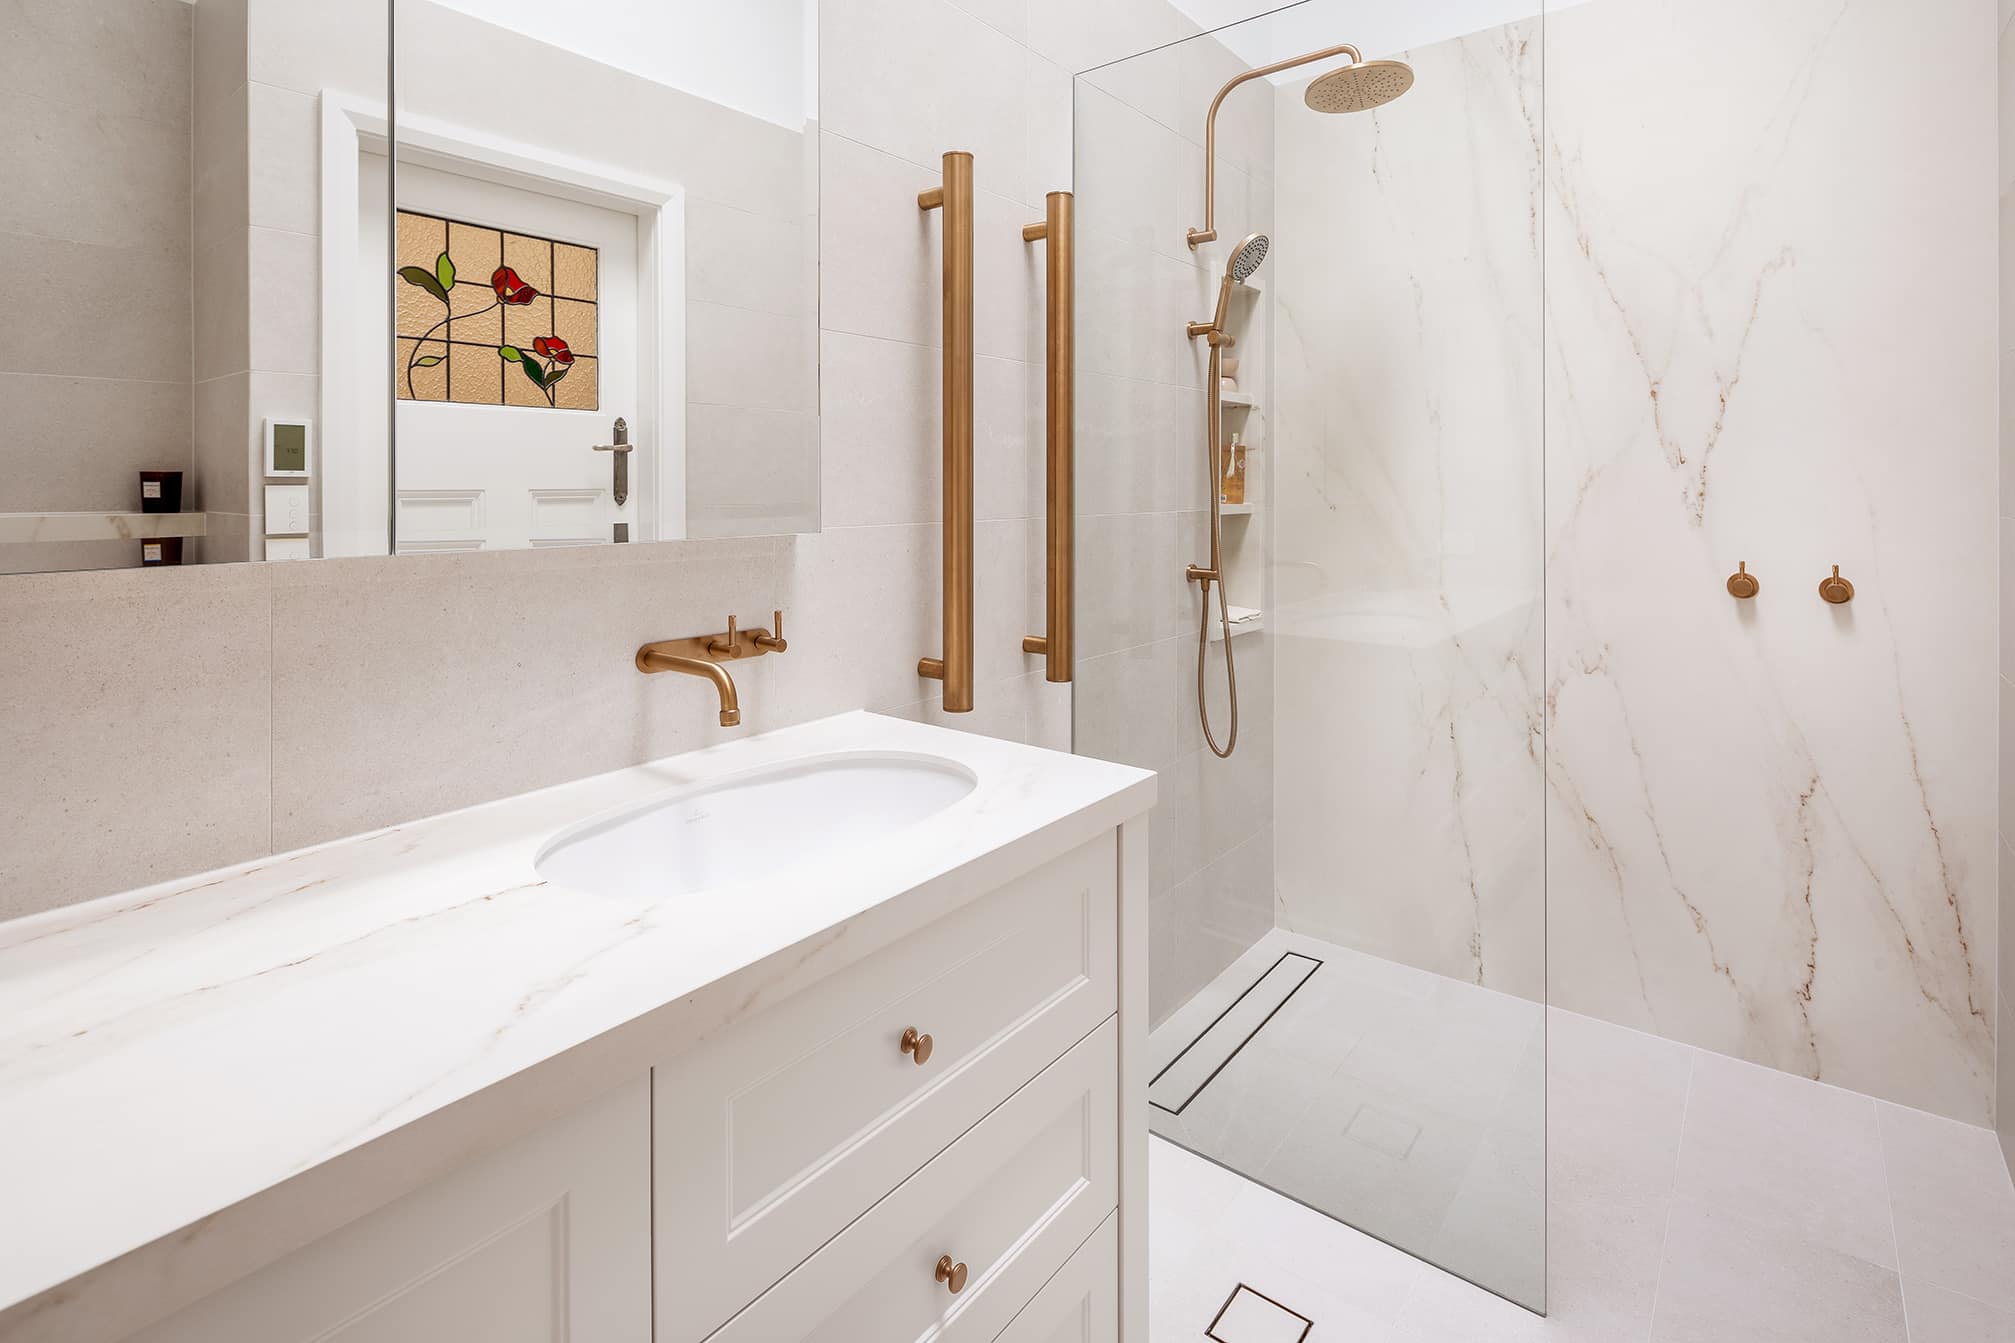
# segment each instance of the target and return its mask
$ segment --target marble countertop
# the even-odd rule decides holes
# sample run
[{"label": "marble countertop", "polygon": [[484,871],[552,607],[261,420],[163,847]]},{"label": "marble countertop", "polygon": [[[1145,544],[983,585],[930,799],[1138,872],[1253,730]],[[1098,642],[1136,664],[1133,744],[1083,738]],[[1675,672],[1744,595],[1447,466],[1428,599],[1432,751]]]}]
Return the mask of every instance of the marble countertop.
[{"label": "marble countertop", "polygon": [[[772,1000],[1147,810],[1155,781],[1144,771],[865,713],[853,713],[0,925],[0,1337],[114,1337],[281,1255],[462,1160],[508,1141]],[[882,749],[944,756],[975,773],[975,791],[884,845],[820,865],[815,882],[788,871],[676,900],[619,899],[553,887],[534,872],[534,855],[562,828],[653,795],[812,754]]]}]

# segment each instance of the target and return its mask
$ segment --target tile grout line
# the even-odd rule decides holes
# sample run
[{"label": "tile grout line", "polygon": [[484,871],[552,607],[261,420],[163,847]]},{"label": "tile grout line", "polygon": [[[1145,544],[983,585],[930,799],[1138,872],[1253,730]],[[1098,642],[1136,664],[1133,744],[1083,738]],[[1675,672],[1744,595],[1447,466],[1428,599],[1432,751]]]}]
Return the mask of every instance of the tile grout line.
[{"label": "tile grout line", "polygon": [[1884,1201],[1891,1233],[1892,1256],[1898,1283],[1899,1304],[1902,1312],[1904,1343],[1910,1343],[1912,1332],[1907,1288],[1903,1276],[1899,1234],[1897,1228],[1894,1186],[1889,1167],[1888,1150],[1882,1120],[1881,1102],[1871,1100],[1875,1120],[1877,1156],[1882,1174]]},{"label": "tile grout line", "polygon": [[1679,1139],[1676,1148],[1671,1182],[1667,1197],[1667,1211],[1654,1282],[1651,1308],[1647,1322],[1646,1343],[1655,1343],[1657,1313],[1669,1248],[1670,1232],[1678,1195],[1678,1174],[1682,1164],[1692,1097],[1701,1051],[1689,1047],[1691,1051],[1687,1089],[1682,1105]]}]

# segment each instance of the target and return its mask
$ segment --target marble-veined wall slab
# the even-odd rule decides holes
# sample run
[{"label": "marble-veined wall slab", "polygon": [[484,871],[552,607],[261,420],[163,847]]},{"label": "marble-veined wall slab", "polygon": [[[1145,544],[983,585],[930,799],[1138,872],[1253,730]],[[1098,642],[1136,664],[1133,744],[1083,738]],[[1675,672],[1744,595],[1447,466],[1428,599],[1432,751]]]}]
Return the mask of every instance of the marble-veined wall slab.
[{"label": "marble-veined wall slab", "polygon": [[[1996,271],[1995,6],[1988,0],[1772,0],[1600,0],[1549,17],[1546,27],[1547,436],[1550,987],[1555,1004],[1961,1119],[1985,1122],[1993,1091],[1995,821]],[[1834,563],[1858,586],[1851,605],[1828,606],[1815,590]],[[1732,601],[1722,582],[1745,559],[1764,585],[1753,602]]]},{"label": "marble-veined wall slab", "polygon": [[[1370,118],[1278,117],[1281,237],[1330,220],[1323,253],[1278,255],[1280,706],[1277,840],[1280,922],[1450,975],[1550,997],[1566,1007],[1976,1123],[1991,1113],[1995,1000],[1996,14],[1985,0],[1921,7],[1902,0],[1599,0],[1410,53],[1421,80],[1404,100]],[[1545,555],[1544,657],[1537,616],[1483,618],[1506,592],[1536,597],[1538,555]],[[1859,588],[1852,605],[1827,606],[1816,585],[1836,562]],[[1756,601],[1733,602],[1722,583],[1743,559],[1764,583]],[[1529,842],[1544,805],[1545,858]],[[1519,782],[1544,769],[1544,802]]]}]

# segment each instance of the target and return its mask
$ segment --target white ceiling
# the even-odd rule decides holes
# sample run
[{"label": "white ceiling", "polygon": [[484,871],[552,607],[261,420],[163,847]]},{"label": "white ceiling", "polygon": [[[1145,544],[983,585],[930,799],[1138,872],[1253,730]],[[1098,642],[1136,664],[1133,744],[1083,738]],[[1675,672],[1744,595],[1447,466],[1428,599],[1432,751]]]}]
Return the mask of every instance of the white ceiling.
[{"label": "white ceiling", "polygon": [[[1587,0],[1308,0],[1269,12],[1264,0],[1171,0],[1176,7],[1207,30],[1233,25],[1216,34],[1217,38],[1254,66],[1308,51],[1347,42],[1358,47],[1371,59],[1497,27],[1548,10],[1558,10]],[[1307,71],[1291,71],[1274,78],[1285,82],[1309,78]]]}]

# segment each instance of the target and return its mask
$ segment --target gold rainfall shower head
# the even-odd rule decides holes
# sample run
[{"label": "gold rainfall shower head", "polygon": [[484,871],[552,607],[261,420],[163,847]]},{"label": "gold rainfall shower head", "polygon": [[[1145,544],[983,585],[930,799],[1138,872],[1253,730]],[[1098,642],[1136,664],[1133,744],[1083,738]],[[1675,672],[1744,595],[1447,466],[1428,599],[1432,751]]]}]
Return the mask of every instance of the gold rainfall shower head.
[{"label": "gold rainfall shower head", "polygon": [[1218,239],[1215,224],[1216,118],[1225,99],[1234,89],[1249,81],[1319,61],[1339,57],[1347,58],[1350,65],[1312,81],[1305,95],[1306,105],[1320,113],[1345,113],[1374,109],[1403,95],[1414,83],[1413,69],[1401,62],[1383,59],[1366,62],[1359,49],[1346,43],[1243,71],[1225,83],[1211,103],[1206,120],[1205,153],[1205,227],[1188,231],[1187,239],[1190,249]]},{"label": "gold rainfall shower head", "polygon": [[1306,87],[1305,104],[1317,113],[1342,114],[1371,110],[1397,99],[1412,87],[1415,77],[1411,67],[1400,61],[1382,59],[1354,64],[1316,78]]}]

